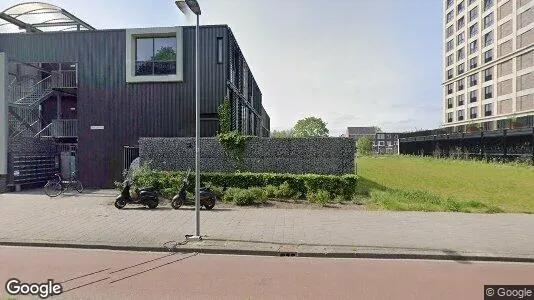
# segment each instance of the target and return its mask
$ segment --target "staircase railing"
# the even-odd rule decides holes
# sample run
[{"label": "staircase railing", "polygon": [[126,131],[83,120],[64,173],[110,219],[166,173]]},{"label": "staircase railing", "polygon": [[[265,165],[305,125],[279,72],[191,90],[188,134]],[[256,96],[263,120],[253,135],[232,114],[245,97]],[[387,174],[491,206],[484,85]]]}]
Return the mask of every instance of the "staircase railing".
[{"label": "staircase railing", "polygon": [[48,125],[36,134],[35,137],[51,137],[58,138],[73,137],[77,137],[77,119],[60,119],[58,120],[54,120]]},{"label": "staircase railing", "polygon": [[10,102],[15,104],[24,105],[30,105],[30,106],[39,101],[42,97],[51,92],[52,88],[52,74],[30,87],[26,87],[16,84],[11,85],[9,89],[11,94],[10,97]]}]

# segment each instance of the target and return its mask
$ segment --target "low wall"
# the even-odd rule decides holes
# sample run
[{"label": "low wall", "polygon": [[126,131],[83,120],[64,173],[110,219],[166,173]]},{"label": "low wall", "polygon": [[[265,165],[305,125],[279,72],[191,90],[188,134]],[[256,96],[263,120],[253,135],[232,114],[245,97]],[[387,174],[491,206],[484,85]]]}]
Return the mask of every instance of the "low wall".
[{"label": "low wall", "polygon": [[[354,174],[355,168],[354,162],[355,150],[354,140],[350,138],[297,138],[285,139],[255,138],[247,142],[243,157],[243,171],[254,172],[304,174],[328,174],[335,175]],[[195,138],[141,138],[139,142],[140,160],[141,164],[149,163],[152,167],[162,170],[180,170],[195,169]],[[221,146],[216,138],[201,138],[200,144],[201,154],[201,172],[236,172],[235,165]]]}]

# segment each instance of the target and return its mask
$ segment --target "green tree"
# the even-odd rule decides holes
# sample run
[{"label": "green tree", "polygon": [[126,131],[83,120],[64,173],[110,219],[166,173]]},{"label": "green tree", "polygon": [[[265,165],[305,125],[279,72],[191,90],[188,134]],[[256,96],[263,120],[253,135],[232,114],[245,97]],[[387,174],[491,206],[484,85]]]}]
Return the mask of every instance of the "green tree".
[{"label": "green tree", "polygon": [[359,139],[356,144],[357,153],[362,155],[364,156],[366,156],[370,155],[373,150],[372,141],[369,137],[363,137]]},{"label": "green tree", "polygon": [[329,131],[326,126],[327,125],[322,119],[315,117],[307,117],[307,118],[299,120],[296,124],[293,129],[295,137],[326,137],[329,135]]},{"label": "green tree", "polygon": [[158,61],[175,61],[176,59],[176,51],[171,47],[163,47],[157,51],[153,59],[153,60]]},{"label": "green tree", "polygon": [[288,129],[286,130],[273,130],[271,134],[271,137],[274,138],[289,138],[294,136],[294,132],[293,129]]}]

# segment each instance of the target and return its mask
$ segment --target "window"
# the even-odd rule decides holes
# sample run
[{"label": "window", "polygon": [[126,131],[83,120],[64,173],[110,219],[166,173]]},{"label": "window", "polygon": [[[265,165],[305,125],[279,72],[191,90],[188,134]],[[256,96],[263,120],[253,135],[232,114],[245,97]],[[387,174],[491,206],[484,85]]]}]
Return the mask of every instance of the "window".
[{"label": "window", "polygon": [[465,7],[464,2],[465,1],[461,1],[457,6],[457,14],[458,14],[462,13]]},{"label": "window", "polygon": [[470,110],[470,119],[473,119],[477,118],[477,108],[475,107],[471,107]]},{"label": "window", "polygon": [[453,86],[452,84],[448,84],[447,87],[447,94],[452,94],[453,92]]},{"label": "window", "polygon": [[460,80],[458,80],[457,83],[457,91],[462,91],[464,88],[464,80],[462,79]]},{"label": "window", "polygon": [[494,18],[493,17],[493,12],[484,17],[484,29],[485,29],[491,26],[492,25],[493,25]]},{"label": "window", "polygon": [[451,66],[453,63],[453,54],[450,54],[447,58],[447,66]]},{"label": "window", "polygon": [[474,74],[469,77],[470,87],[476,86],[477,84],[477,74]]},{"label": "window", "polygon": [[484,53],[484,62],[486,63],[492,61],[493,56],[493,52],[492,49],[489,50]]},{"label": "window", "polygon": [[454,25],[452,25],[448,27],[446,31],[446,34],[447,38],[451,37],[453,35],[454,31]]},{"label": "window", "polygon": [[475,25],[470,26],[469,31],[469,38],[471,38],[475,37],[478,33],[478,23],[473,24]]},{"label": "window", "polygon": [[457,97],[457,105],[460,106],[464,105],[464,95],[462,94],[458,96]]},{"label": "window", "polygon": [[493,31],[491,31],[487,33],[484,36],[484,47],[486,47],[492,44],[493,42]]},{"label": "window", "polygon": [[493,90],[493,86],[491,85],[484,87],[484,99],[489,99],[493,97],[492,94]]},{"label": "window", "polygon": [[477,65],[478,57],[474,57],[469,60],[470,64],[470,69],[473,69],[477,67]]},{"label": "window", "polygon": [[447,122],[449,123],[453,122],[453,113],[451,112],[449,113],[447,113]]},{"label": "window", "polygon": [[485,104],[484,107],[484,112],[485,110],[484,116],[491,116],[492,114],[492,105],[490,102],[489,104]]},{"label": "window", "polygon": [[462,49],[457,50],[457,61],[461,60],[465,58],[465,53],[464,48],[460,48]]},{"label": "window", "polygon": [[454,42],[455,41],[451,40],[447,42],[446,47],[446,51],[448,52],[452,50],[453,50],[454,46]]},{"label": "window", "polygon": [[472,54],[476,52],[478,47],[477,46],[477,40],[475,40],[471,42],[469,48],[469,54]]},{"label": "window", "polygon": [[462,29],[465,24],[465,19],[466,18],[462,17],[457,21],[457,30]]},{"label": "window", "polygon": [[451,7],[454,1],[455,0],[447,0],[447,9]]},{"label": "window", "polygon": [[476,0],[469,0],[468,2],[468,6],[469,5],[473,4]]},{"label": "window", "polygon": [[448,69],[447,72],[447,79],[451,79],[453,76],[453,69]]},{"label": "window", "polygon": [[453,100],[452,98],[448,98],[447,101],[447,108],[453,108]]},{"label": "window", "polygon": [[484,69],[484,74],[485,82],[489,81],[493,79],[493,67],[491,67],[489,68],[485,70]]},{"label": "window", "polygon": [[474,90],[470,92],[470,103],[473,103],[477,101],[477,92],[478,91]]},{"label": "window", "polygon": [[457,36],[457,45],[459,45],[464,42],[465,38],[465,35],[463,31],[462,33]]},{"label": "window", "polygon": [[449,11],[451,12],[447,13],[446,18],[446,23],[450,23],[448,22],[452,21],[453,17],[453,11]]},{"label": "window", "polygon": [[457,69],[457,73],[458,75],[463,74],[465,70],[464,69],[464,63],[463,63],[459,65],[458,65]]},{"label": "window", "polygon": [[176,74],[176,64],[177,42],[176,37],[143,38],[136,38],[136,53],[135,74],[136,76],[143,75],[167,75]]},{"label": "window", "polygon": [[469,12],[469,22],[475,20],[478,16],[478,6],[474,8]]},{"label": "window", "polygon": [[223,63],[223,39],[222,37],[218,37],[217,40],[217,62],[219,63]]},{"label": "window", "polygon": [[457,113],[457,121],[463,121],[464,119],[464,110],[458,110]]},{"label": "window", "polygon": [[484,11],[485,11],[492,7],[493,5],[493,0],[484,0]]}]

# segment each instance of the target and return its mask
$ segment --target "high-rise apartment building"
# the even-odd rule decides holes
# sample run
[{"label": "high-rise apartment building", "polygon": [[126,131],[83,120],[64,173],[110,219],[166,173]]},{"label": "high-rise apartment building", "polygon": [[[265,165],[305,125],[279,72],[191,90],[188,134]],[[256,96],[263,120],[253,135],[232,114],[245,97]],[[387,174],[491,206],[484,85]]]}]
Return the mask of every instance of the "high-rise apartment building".
[{"label": "high-rise apartment building", "polygon": [[489,130],[505,128],[514,120],[526,126],[533,126],[534,118],[534,0],[443,0],[444,24],[443,57],[443,126],[456,131],[464,131],[467,125],[475,124],[485,130]]}]

